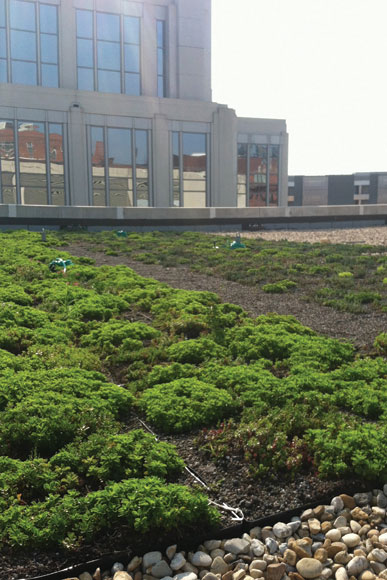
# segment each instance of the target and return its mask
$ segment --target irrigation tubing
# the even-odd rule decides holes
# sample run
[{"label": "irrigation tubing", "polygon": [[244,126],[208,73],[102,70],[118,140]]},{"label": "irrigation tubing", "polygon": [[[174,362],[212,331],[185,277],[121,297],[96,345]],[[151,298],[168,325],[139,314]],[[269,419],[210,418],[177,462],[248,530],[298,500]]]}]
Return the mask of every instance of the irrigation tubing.
[{"label": "irrigation tubing", "polygon": [[[314,508],[318,504],[329,504],[331,500],[331,495],[318,497],[313,501],[288,511],[278,512],[270,516],[254,520],[247,520],[240,508],[233,508],[224,503],[220,504],[209,499],[209,503],[224,511],[229,512],[236,524],[213,531],[209,535],[193,537],[191,532],[187,537],[179,538],[179,549],[191,549],[200,544],[215,537],[219,540],[241,536],[255,527],[261,527],[273,525],[280,521],[286,523],[290,521],[292,517],[300,515],[304,510]],[[106,554],[97,559],[92,560],[44,575],[20,579],[24,580],[62,580],[76,577],[85,572],[94,573],[97,568],[104,570],[110,570],[114,563],[121,562],[125,567],[136,553],[128,546],[128,550]],[[144,546],[144,551],[164,551],[172,542],[165,543],[165,540],[148,546]],[[205,488],[210,489],[205,481],[190,467],[185,467],[186,471]],[[158,440],[157,436],[145,422],[135,415],[140,424]],[[340,492],[350,495],[358,491],[359,484],[348,489]],[[379,487],[381,482],[373,482],[372,487]]]}]

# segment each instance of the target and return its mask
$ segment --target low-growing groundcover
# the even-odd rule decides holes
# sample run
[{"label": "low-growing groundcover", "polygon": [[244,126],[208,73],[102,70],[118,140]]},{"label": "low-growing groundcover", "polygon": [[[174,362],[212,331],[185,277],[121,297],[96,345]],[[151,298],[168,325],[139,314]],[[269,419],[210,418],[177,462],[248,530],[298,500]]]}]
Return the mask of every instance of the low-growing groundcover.
[{"label": "low-growing groundcover", "polygon": [[116,543],[154,531],[182,533],[217,524],[220,518],[203,495],[176,483],[184,466],[173,447],[132,426],[133,413],[143,416],[162,437],[168,434],[195,434],[197,448],[217,462],[224,462],[232,453],[247,467],[252,481],[291,478],[300,473],[319,473],[321,477],[375,479],[387,477],[387,369],[384,333],[375,339],[374,356],[360,357],[351,344],[319,336],[292,317],[269,314],[251,320],[239,306],[221,303],[216,293],[176,290],[154,280],[143,278],[124,266],[94,266],[88,258],[76,259],[65,275],[60,271],[52,274],[47,265],[58,256],[59,235],[50,233],[45,245],[38,234],[19,231],[0,235],[0,276],[3,288],[18,288],[13,301],[12,292],[2,295],[0,314],[0,544],[6,553],[17,554],[19,550],[78,550],[105,537],[113,537]]}]

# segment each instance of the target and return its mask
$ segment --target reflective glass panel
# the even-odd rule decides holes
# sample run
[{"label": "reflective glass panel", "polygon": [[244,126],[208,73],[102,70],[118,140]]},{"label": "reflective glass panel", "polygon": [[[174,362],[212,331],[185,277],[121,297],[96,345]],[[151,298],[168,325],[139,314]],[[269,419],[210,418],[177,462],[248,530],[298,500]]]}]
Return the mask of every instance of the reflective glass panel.
[{"label": "reflective glass panel", "polygon": [[58,87],[58,65],[44,64],[41,66],[42,86],[49,87],[54,87],[54,88]]},{"label": "reflective glass panel", "polygon": [[157,46],[163,48],[165,45],[165,22],[163,21],[158,20],[157,23]]},{"label": "reflective glass panel", "polygon": [[186,207],[198,208],[202,208],[206,207],[206,196],[204,192],[184,191],[184,199],[183,206]]},{"label": "reflective glass panel", "polygon": [[278,197],[279,175],[279,146],[278,145],[269,147],[270,162],[269,194],[269,205],[276,206],[278,205]]},{"label": "reflective glass panel", "polygon": [[11,71],[12,69],[12,82],[17,84],[32,85],[37,85],[37,68],[35,63],[26,62],[18,61],[13,61]]},{"label": "reflective glass panel", "polygon": [[101,40],[120,41],[120,20],[118,15],[102,13],[97,13],[97,38]]},{"label": "reflective glass panel", "polygon": [[77,56],[78,66],[87,67],[94,67],[93,45],[93,41],[86,39],[81,39],[77,38]]},{"label": "reflective glass panel", "polygon": [[30,31],[36,31],[35,3],[18,0],[10,0],[10,20],[11,28],[13,28]]},{"label": "reflective glass panel", "polygon": [[0,27],[4,27],[6,26],[5,11],[5,0],[0,0]]},{"label": "reflective glass panel", "polygon": [[197,133],[183,133],[183,168],[185,173],[189,173],[191,178],[197,179],[206,177],[206,135]]},{"label": "reflective glass panel", "polygon": [[54,205],[64,205],[65,201],[64,191],[65,187],[64,176],[64,155],[63,132],[63,127],[59,124],[49,124],[49,151],[50,167],[51,189],[51,203]]},{"label": "reflective glass panel", "polygon": [[77,10],[77,36],[80,37],[92,39],[93,37],[93,14],[91,11],[81,10]]},{"label": "reflective glass panel", "polygon": [[147,131],[137,130],[135,132],[136,160],[136,188],[137,206],[149,206],[149,181],[148,158],[148,135]]},{"label": "reflective glass panel", "polygon": [[47,195],[47,191],[44,187],[40,188],[28,186],[21,186],[21,203],[27,205],[48,205]]},{"label": "reflective glass panel", "polygon": [[139,45],[140,43],[140,19],[135,17],[125,16],[124,19],[124,42]]},{"label": "reflective glass panel", "polygon": [[13,122],[9,121],[0,120],[0,177],[2,189],[2,203],[16,203],[16,190],[15,186],[16,182],[15,167],[15,144]]},{"label": "reflective glass panel", "polygon": [[133,177],[132,158],[131,135],[131,130],[127,129],[108,129],[108,149],[109,171],[109,183],[110,205],[116,207],[133,205]]},{"label": "reflective glass panel", "polygon": [[58,40],[56,35],[40,34],[41,62],[45,63],[56,64],[58,63]]},{"label": "reflective glass panel", "polygon": [[57,33],[57,10],[56,6],[47,5],[42,3],[40,6],[40,33],[50,33],[52,34]]},{"label": "reflective glass panel", "polygon": [[106,71],[102,70],[98,70],[98,90],[102,92],[115,93],[121,93],[121,78],[119,72]]},{"label": "reflective glass panel", "polygon": [[16,187],[4,187],[2,190],[3,203],[6,204],[17,204]]},{"label": "reflective glass panel", "polygon": [[91,158],[93,205],[106,206],[105,178],[105,149],[103,128],[99,127],[91,127],[90,134],[91,132],[91,150],[92,160]]},{"label": "reflective glass panel", "polygon": [[18,149],[20,173],[20,180],[21,200],[22,204],[47,204],[47,177],[46,156],[45,129],[43,123],[25,122],[18,122]]},{"label": "reflective glass panel", "polygon": [[157,83],[157,96],[161,98],[165,96],[165,92],[164,85],[165,87],[164,81],[164,77],[160,76],[158,76]]},{"label": "reflective glass panel", "polygon": [[159,75],[163,75],[164,73],[164,50],[160,48],[157,49],[157,54],[158,62],[157,60],[158,73]]},{"label": "reflective glass panel", "polygon": [[147,131],[143,130],[136,130],[135,133],[136,157],[136,165],[148,165],[148,136]]},{"label": "reflective glass panel", "polygon": [[6,83],[7,81],[7,64],[5,60],[0,59],[0,83]]},{"label": "reflective glass panel", "polygon": [[0,57],[2,58],[6,58],[7,54],[6,45],[6,38],[5,29],[0,29]]},{"label": "reflective glass panel", "polygon": [[94,91],[94,74],[93,69],[84,68],[78,67],[77,71],[78,73],[78,89],[81,90]]},{"label": "reflective glass panel", "polygon": [[121,65],[121,61],[120,44],[111,42],[98,41],[97,45],[98,65],[99,68],[108,69],[118,71],[120,71]]},{"label": "reflective glass panel", "polygon": [[32,32],[28,32],[22,31],[11,30],[11,58],[14,59],[27,60],[31,61],[36,60],[36,34]]},{"label": "reflective glass panel", "polygon": [[139,74],[131,73],[125,73],[125,93],[129,95],[139,96],[140,94],[140,76]]},{"label": "reflective glass panel", "polygon": [[139,46],[133,45],[125,45],[124,51],[125,53],[125,72],[139,72],[140,68],[139,62],[140,62],[139,50]]}]

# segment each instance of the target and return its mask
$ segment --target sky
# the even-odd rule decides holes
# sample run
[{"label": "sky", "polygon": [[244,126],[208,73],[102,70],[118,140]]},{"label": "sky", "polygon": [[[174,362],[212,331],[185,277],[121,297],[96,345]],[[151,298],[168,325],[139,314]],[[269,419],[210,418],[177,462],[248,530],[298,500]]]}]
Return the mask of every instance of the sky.
[{"label": "sky", "polygon": [[286,119],[289,136],[289,175],[321,175],[376,171],[387,171],[387,0],[212,0],[212,82],[213,100],[235,109],[239,117]]}]

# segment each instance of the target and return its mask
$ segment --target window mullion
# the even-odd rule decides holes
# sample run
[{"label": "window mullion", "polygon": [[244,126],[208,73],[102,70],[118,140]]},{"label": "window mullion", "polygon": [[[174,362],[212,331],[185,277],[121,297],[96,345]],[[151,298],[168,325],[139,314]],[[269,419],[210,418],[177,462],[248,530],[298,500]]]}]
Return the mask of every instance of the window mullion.
[{"label": "window mullion", "polygon": [[51,159],[49,141],[49,123],[45,122],[44,124],[45,130],[45,136],[46,158],[46,170],[47,180],[46,184],[47,190],[47,199],[48,205],[52,205],[51,184]]},{"label": "window mullion", "polygon": [[179,136],[179,174],[180,202],[180,207],[184,207],[184,195],[183,184],[184,186],[183,173],[184,169],[183,164],[183,134],[180,130],[178,134]]},{"label": "window mullion", "polygon": [[105,201],[106,207],[110,206],[110,183],[108,159],[109,152],[108,149],[109,144],[108,141],[108,131],[105,125],[103,129],[104,145],[105,168]]},{"label": "window mullion", "polygon": [[133,183],[133,206],[137,206],[137,184],[136,179],[137,181],[136,162],[136,153],[135,132],[135,128],[132,128],[131,132],[132,146],[132,161]]},{"label": "window mullion", "polygon": [[42,85],[42,80],[41,61],[40,38],[40,6],[37,1],[35,8],[36,30],[36,39],[37,71],[37,85]]},{"label": "window mullion", "polygon": [[96,12],[97,11],[93,10],[93,49],[94,53],[93,55],[94,61],[93,65],[94,73],[94,91],[98,91],[98,71],[97,50],[97,17]]},{"label": "window mullion", "polygon": [[247,160],[246,167],[247,165],[246,174],[247,172],[246,179],[246,207],[250,207],[250,143],[248,143],[247,146]]},{"label": "window mullion", "polygon": [[20,169],[19,150],[18,127],[18,122],[15,118],[14,123],[14,136],[15,158],[15,165],[16,187],[16,200],[17,204],[21,204],[21,200],[20,177]]},{"label": "window mullion", "polygon": [[10,36],[10,13],[9,4],[6,0],[5,5],[5,12],[6,38],[7,60],[7,78],[8,82],[12,82],[11,71],[11,54],[10,43],[11,45]]}]

